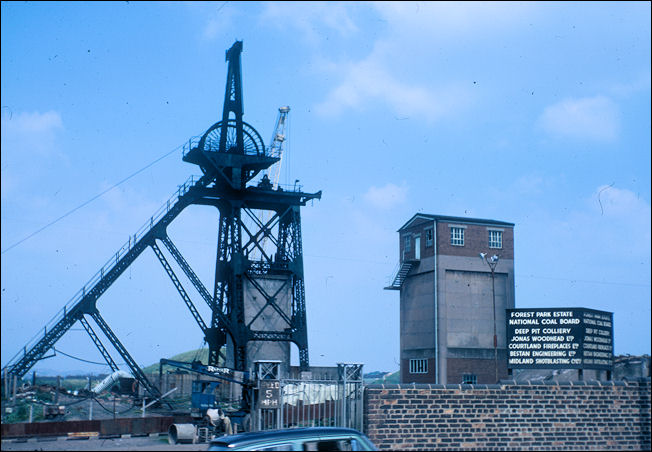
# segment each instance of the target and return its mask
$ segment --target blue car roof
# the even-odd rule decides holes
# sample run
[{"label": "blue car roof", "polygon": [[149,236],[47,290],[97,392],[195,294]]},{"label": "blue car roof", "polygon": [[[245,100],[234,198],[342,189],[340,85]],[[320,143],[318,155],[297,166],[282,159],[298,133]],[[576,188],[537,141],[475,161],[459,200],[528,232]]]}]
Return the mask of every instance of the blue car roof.
[{"label": "blue car roof", "polygon": [[220,437],[213,440],[210,444],[237,444],[251,441],[268,440],[279,438],[288,439],[295,439],[309,436],[330,435],[362,435],[362,433],[354,429],[349,428],[331,427],[303,427],[299,428],[295,428],[276,430],[271,430],[255,432],[250,432]]}]

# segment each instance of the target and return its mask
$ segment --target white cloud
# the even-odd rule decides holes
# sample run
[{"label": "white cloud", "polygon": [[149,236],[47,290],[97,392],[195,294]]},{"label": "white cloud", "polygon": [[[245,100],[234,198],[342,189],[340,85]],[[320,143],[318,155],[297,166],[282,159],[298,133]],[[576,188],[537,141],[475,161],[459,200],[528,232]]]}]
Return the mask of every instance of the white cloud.
[{"label": "white cloud", "polygon": [[[15,196],[23,181],[38,174],[42,167],[51,165],[55,160],[66,160],[66,156],[58,148],[56,141],[57,135],[64,130],[63,122],[60,114],[55,111],[41,112],[28,112],[14,113],[5,108],[1,117],[1,150],[2,168],[1,172],[3,201],[9,197]],[[26,158],[32,158],[29,165],[25,165]]]},{"label": "white cloud", "polygon": [[567,243],[577,242],[567,247],[566,252],[574,256],[576,260],[587,259],[597,262],[609,262],[613,266],[626,265],[618,269],[630,268],[633,275],[638,272],[637,267],[645,261],[649,267],[651,239],[651,210],[650,203],[630,190],[604,185],[596,188],[586,201],[586,208],[569,214],[560,225],[569,236]]},{"label": "white cloud", "polygon": [[50,111],[43,113],[36,112],[13,114],[3,110],[2,121],[2,128],[3,132],[11,132],[27,134],[35,134],[50,133],[58,129],[62,129],[63,123],[59,113],[55,111]]},{"label": "white cloud", "polygon": [[647,70],[628,82],[617,83],[607,87],[606,89],[616,97],[628,97],[644,92],[649,92],[651,83],[651,74],[648,68]]},{"label": "white cloud", "polygon": [[[442,60],[441,47],[457,46],[460,40],[485,40],[499,33],[511,32],[523,24],[523,20],[533,8],[529,5],[496,3],[404,2],[377,2],[363,5],[373,7],[384,25],[380,29],[382,33],[371,43],[372,50],[367,56],[352,62],[338,61],[330,79],[340,80],[327,94],[324,100],[313,109],[321,115],[336,116],[352,110],[363,110],[375,107],[373,103],[382,103],[381,108],[387,108],[396,116],[421,120],[430,123],[455,114],[467,108],[476,94],[464,81],[457,78],[446,79],[445,71],[436,70],[439,64],[446,64]],[[425,67],[425,77],[422,69],[415,71],[411,69],[416,66]],[[437,72],[430,74],[431,69]]]},{"label": "white cloud", "polygon": [[596,189],[592,197],[594,201],[594,211],[599,210],[601,215],[613,217],[622,217],[628,222],[644,220],[649,224],[650,216],[651,212],[649,204],[634,193],[626,189],[621,189],[608,185],[602,185]]},{"label": "white cloud", "polygon": [[225,8],[226,2],[214,9],[212,8],[207,10],[208,20],[204,26],[202,33],[203,38],[207,40],[211,40],[217,37],[220,33],[224,33],[231,29],[231,25],[234,21],[235,11],[233,8]]},{"label": "white cloud", "polygon": [[232,39],[232,36],[227,36],[232,30],[237,18],[240,14],[240,8],[233,6],[233,2],[223,1],[219,2],[191,1],[180,2],[191,14],[197,18],[199,36],[208,42],[217,39]]},{"label": "white cloud", "polygon": [[[649,303],[650,253],[651,242],[650,203],[629,190],[606,186],[602,186],[585,195],[583,205],[571,211],[561,208],[549,210],[534,207],[518,220],[517,253],[522,266],[522,274],[560,278],[558,282],[551,282],[550,289],[554,292],[561,288],[564,280],[568,282],[568,293],[557,293],[558,300],[583,300],[582,303],[610,303],[611,307],[607,305],[587,305],[596,309],[614,309],[613,302],[619,306],[615,309],[625,312],[640,302]],[[629,295],[609,301],[605,299],[603,291],[618,288],[624,288],[628,285],[638,286]],[[575,280],[596,281],[606,284],[585,285],[574,287]],[[642,287],[647,283],[648,295]]]},{"label": "white cloud", "polygon": [[547,107],[538,120],[541,127],[548,132],[556,136],[597,141],[613,141],[617,137],[619,130],[619,113],[616,104],[610,99],[604,96],[595,96],[595,97],[576,99],[566,99],[556,104]]},{"label": "white cloud", "polygon": [[532,195],[539,194],[543,193],[546,182],[543,177],[537,174],[529,174],[524,176],[519,177],[513,184],[513,190],[520,195]]},{"label": "white cloud", "polygon": [[368,55],[352,62],[340,61],[321,64],[322,69],[331,73],[330,80],[338,80],[313,110],[324,116],[337,116],[353,110],[363,111],[378,103],[398,117],[416,119],[431,123],[466,108],[471,99],[471,89],[456,79],[442,82],[430,77],[414,80],[418,75],[409,69],[417,59],[420,64],[430,61],[434,64],[440,56],[436,49],[443,44],[450,46],[460,39],[481,39],[511,30],[516,26],[522,26],[524,17],[532,9],[531,5],[496,2],[466,4],[462,2],[380,2],[356,4],[311,2],[307,3],[285,2],[265,3],[265,9],[261,16],[262,23],[298,30],[304,40],[316,47],[325,41],[324,37],[333,32],[342,37],[357,37],[358,28],[354,20],[362,9],[372,8],[383,25],[380,34],[371,41],[352,43],[358,48],[373,48]]},{"label": "white cloud", "polygon": [[421,35],[453,38],[462,35],[466,36],[479,34],[503,32],[511,25],[522,23],[524,18],[534,6],[526,3],[503,2],[414,2],[403,1],[399,2],[374,2],[374,6],[383,18],[396,34],[411,36],[415,34]]},{"label": "white cloud", "polygon": [[339,71],[345,75],[341,83],[331,90],[325,99],[314,108],[317,113],[327,116],[340,114],[349,109],[355,109],[362,110],[375,101],[380,101],[388,105],[396,116],[422,119],[428,122],[433,122],[445,115],[457,110],[468,102],[469,96],[465,91],[452,85],[436,90],[426,86],[402,81],[397,78],[382,64],[387,58],[375,53],[368,58],[359,62],[340,66]]},{"label": "white cloud", "polygon": [[316,43],[322,39],[321,35],[334,31],[341,36],[348,36],[359,30],[349,15],[348,5],[329,2],[267,2],[260,19],[266,24],[271,24],[284,29],[290,27],[296,29],[302,34],[302,38],[312,43]]},{"label": "white cloud", "polygon": [[116,187],[108,191],[105,190],[113,186],[104,180],[97,189],[97,193],[104,193],[101,198],[100,202],[93,207],[98,211],[92,215],[91,226],[100,230],[111,231],[121,231],[127,235],[135,233],[137,229],[144,225],[161,206],[160,203],[155,202],[136,189],[129,187]]},{"label": "white cloud", "polygon": [[381,187],[371,186],[363,196],[363,199],[368,203],[377,208],[384,209],[390,209],[405,202],[407,198],[408,187],[404,182],[400,187],[392,183],[389,183]]}]

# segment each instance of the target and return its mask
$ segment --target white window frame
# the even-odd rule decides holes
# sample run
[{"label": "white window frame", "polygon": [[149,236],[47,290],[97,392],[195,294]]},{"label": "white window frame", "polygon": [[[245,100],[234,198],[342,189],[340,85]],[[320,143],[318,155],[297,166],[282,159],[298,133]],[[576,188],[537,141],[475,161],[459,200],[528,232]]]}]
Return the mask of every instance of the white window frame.
[{"label": "white window frame", "polygon": [[463,374],[462,383],[463,384],[477,384],[477,375],[473,374]]},{"label": "white window frame", "polygon": [[451,237],[451,245],[456,246],[464,246],[464,232],[465,228],[456,226],[452,226],[450,227]]},{"label": "white window frame", "polygon": [[502,249],[503,239],[503,231],[496,229],[488,229],[488,244],[489,248]]},{"label": "white window frame", "polygon": [[408,234],[404,236],[404,252],[410,252],[411,250],[411,240],[412,236],[409,234]]},{"label": "white window frame", "polygon": [[428,374],[428,359],[409,359],[409,374]]},{"label": "white window frame", "polygon": [[429,247],[433,246],[434,240],[434,228],[427,228],[429,229],[425,229],[424,234],[425,232],[425,247]]}]

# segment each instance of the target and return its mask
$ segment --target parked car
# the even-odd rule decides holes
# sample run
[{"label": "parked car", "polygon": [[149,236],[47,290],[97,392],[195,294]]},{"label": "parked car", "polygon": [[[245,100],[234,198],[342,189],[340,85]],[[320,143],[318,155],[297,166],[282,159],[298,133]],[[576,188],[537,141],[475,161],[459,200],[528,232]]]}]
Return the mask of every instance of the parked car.
[{"label": "parked car", "polygon": [[312,427],[308,428],[296,428],[245,433],[220,437],[212,441],[209,446],[208,451],[237,451],[241,450],[260,451],[319,451],[323,450],[332,451],[373,451],[377,450],[373,443],[363,434],[356,430],[347,428],[327,427]]}]

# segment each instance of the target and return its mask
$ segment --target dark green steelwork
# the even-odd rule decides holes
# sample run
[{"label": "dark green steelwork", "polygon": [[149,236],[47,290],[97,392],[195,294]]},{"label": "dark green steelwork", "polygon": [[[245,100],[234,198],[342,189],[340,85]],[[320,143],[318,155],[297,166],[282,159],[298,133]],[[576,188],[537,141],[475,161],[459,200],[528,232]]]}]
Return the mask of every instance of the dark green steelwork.
[{"label": "dark green steelwork", "polygon": [[[212,325],[218,332],[213,343],[209,342],[209,364],[217,366],[217,351],[226,345],[227,335],[231,338],[234,367],[238,370],[247,370],[246,346],[249,341],[257,340],[294,342],[299,350],[300,367],[305,370],[309,365],[300,217],[299,210],[308,200],[321,198],[321,192],[311,194],[293,190],[274,189],[265,178],[257,185],[247,185],[259,172],[268,168],[280,158],[268,155],[258,133],[242,119],[243,114],[241,76],[241,61],[242,43],[238,41],[226,53],[228,68],[222,120],[210,127],[195,146],[190,146],[183,160],[198,165],[211,182],[199,190],[200,195],[194,203],[215,206],[219,211],[220,217],[215,275],[214,298],[217,308],[214,312]],[[257,331],[252,329],[253,320],[245,322],[245,285],[246,281],[262,295],[265,301],[262,308],[252,314],[254,321],[267,307],[285,327],[279,331]],[[286,276],[292,298],[291,312],[288,316],[275,304],[275,294],[267,293],[258,281],[272,275]],[[264,223],[253,214],[253,210],[270,212],[273,216]],[[266,239],[275,246],[275,252],[267,253],[262,243]],[[276,237],[271,231],[274,225],[278,228]],[[246,219],[253,220],[253,227],[246,224]],[[261,257],[254,257],[255,252],[259,252]]]},{"label": "dark green steelwork", "polygon": [[[160,390],[150,382],[102,317],[96,307],[97,300],[142,253],[148,247],[152,247],[202,330],[209,348],[209,365],[217,365],[221,349],[227,344],[227,334],[232,340],[235,369],[246,371],[246,343],[251,340],[292,341],[299,347],[300,367],[305,370],[309,365],[301,237],[300,208],[310,200],[321,198],[321,192],[309,194],[294,190],[273,189],[267,179],[255,186],[246,186],[259,172],[268,168],[280,159],[268,155],[257,131],[242,120],[243,113],[240,57],[243,43],[238,41],[227,52],[228,70],[222,120],[209,128],[197,143],[191,143],[183,157],[184,161],[198,165],[204,174],[200,179],[180,187],[176,201],[169,203],[162,216],[151,220],[148,228],[120,249],[115,256],[52,320],[44,330],[7,362],[2,371],[22,378],[76,322],[80,321],[111,368],[115,370],[117,366],[83,316],[90,315],[125,361],[135,377],[152,397],[160,397]],[[167,236],[167,227],[186,207],[194,204],[209,205],[217,208],[220,215],[214,289],[212,297]],[[272,306],[287,325],[282,331],[255,331],[244,320],[244,282],[248,280],[260,288],[256,281],[269,275],[285,275],[291,285],[292,303],[290,316],[286,315],[275,305],[274,295],[260,290],[265,299],[265,306]],[[212,310],[210,328],[200,317],[193,303],[182,288],[156,243],[156,239],[161,240]],[[265,224],[258,222],[254,231],[247,227],[242,219],[243,212],[250,217],[253,210],[269,211],[273,216]],[[277,250],[272,254],[265,253],[261,241],[268,238]],[[261,251],[262,259],[252,258],[253,250]],[[275,224],[278,230],[276,237],[270,231]],[[247,236],[243,247],[243,232]]]}]

